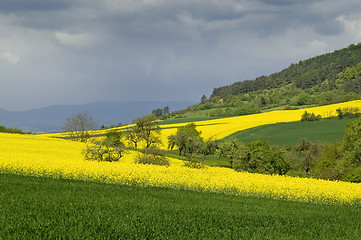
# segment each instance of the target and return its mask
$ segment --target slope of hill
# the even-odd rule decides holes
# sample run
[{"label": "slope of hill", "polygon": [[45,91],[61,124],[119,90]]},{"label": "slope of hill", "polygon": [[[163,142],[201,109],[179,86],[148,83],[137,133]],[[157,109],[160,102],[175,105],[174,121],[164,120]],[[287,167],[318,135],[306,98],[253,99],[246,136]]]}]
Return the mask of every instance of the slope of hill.
[{"label": "slope of hill", "polygon": [[37,133],[40,132],[56,132],[61,131],[61,127],[66,119],[72,115],[79,112],[86,112],[90,115],[97,121],[99,125],[108,125],[121,123],[128,124],[137,117],[151,113],[153,109],[166,107],[168,105],[171,111],[182,109],[193,103],[191,102],[113,102],[103,101],[80,105],[63,105],[53,106],[20,112],[13,112],[0,109],[0,125],[3,125],[7,127],[16,128]]},{"label": "slope of hill", "polygon": [[318,121],[301,122],[301,121],[294,122],[270,124],[248,129],[232,134],[222,140],[237,139],[245,143],[260,139],[275,145],[284,145],[293,146],[297,144],[301,138],[306,138],[316,143],[330,143],[338,141],[341,141],[345,131],[346,124],[355,120],[354,118],[347,118],[341,119],[335,118],[333,119],[329,119]]},{"label": "slope of hill", "polygon": [[259,77],[254,80],[248,80],[234,83],[228,86],[219,87],[214,89],[209,99],[205,96],[202,96],[201,103],[189,107],[183,111],[175,112],[173,116],[192,117],[196,116],[209,117],[223,117],[252,114],[275,108],[284,109],[290,108],[291,109],[298,108],[309,105],[316,106],[361,99],[361,43],[343,49],[302,61],[296,64],[292,64],[287,68],[279,72],[266,76]]}]

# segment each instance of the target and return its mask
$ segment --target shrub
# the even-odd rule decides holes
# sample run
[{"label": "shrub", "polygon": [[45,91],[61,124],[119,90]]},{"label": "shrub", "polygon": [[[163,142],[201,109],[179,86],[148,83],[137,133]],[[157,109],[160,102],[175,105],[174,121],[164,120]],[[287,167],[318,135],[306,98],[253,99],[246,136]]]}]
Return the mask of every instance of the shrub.
[{"label": "shrub", "polygon": [[339,148],[339,145],[336,141],[335,143],[329,144],[325,146],[324,147],[321,152],[320,156],[316,161],[314,165],[314,167],[315,177],[323,179],[336,180],[341,180],[341,176],[343,171],[342,165],[343,161],[342,157],[343,155]]},{"label": "shrub", "polygon": [[234,159],[233,166],[236,171],[246,171],[254,173],[277,174],[281,175],[286,173],[290,169],[290,165],[289,161],[285,159],[283,152],[270,146],[269,143],[261,140],[256,140],[251,142],[250,142],[244,150],[238,152],[238,156]]},{"label": "shrub", "polygon": [[249,104],[245,104],[241,106],[238,110],[238,115],[246,115],[260,113],[260,109],[258,105],[254,103],[247,103]]},{"label": "shrub", "polygon": [[0,132],[7,133],[13,133],[22,134],[26,134],[21,130],[20,129],[6,128],[5,126],[1,126],[0,124]]},{"label": "shrub", "polygon": [[149,164],[153,165],[164,166],[168,167],[170,164],[168,159],[166,158],[161,150],[156,148],[149,148],[144,154],[140,154],[136,157],[135,162],[137,164]]},{"label": "shrub", "polygon": [[87,160],[105,161],[112,162],[117,161],[122,157],[125,150],[125,146],[123,142],[121,141],[122,137],[122,132],[116,131],[117,130],[114,130],[107,132],[104,139],[100,141],[94,141],[89,143],[86,147],[83,152],[84,155]]},{"label": "shrub", "polygon": [[360,167],[352,169],[345,177],[344,180],[347,181],[358,183],[361,183],[361,167]]},{"label": "shrub", "polygon": [[188,155],[185,162],[184,161],[184,166],[191,168],[200,169],[207,167],[203,164],[204,160],[204,155],[202,154],[197,154],[193,153]]},{"label": "shrub", "polygon": [[90,144],[87,145],[83,152],[84,156],[85,154],[85,159],[90,160],[102,161],[106,161],[110,162],[119,161],[120,158],[123,157],[123,153],[125,150],[124,146],[122,145],[117,146],[107,143],[103,141],[95,141]]},{"label": "shrub", "polygon": [[306,110],[303,115],[301,117],[301,121],[319,121],[322,117],[321,115],[317,115],[317,116],[313,113],[308,113]]}]

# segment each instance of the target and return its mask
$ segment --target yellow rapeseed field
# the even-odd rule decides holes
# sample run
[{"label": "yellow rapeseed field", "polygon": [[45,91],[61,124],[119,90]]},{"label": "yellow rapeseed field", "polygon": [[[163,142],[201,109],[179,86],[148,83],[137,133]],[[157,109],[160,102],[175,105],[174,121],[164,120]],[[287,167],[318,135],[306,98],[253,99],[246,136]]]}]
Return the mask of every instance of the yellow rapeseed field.
[{"label": "yellow rapeseed field", "polygon": [[[221,139],[234,133],[243,130],[263,125],[284,122],[300,121],[302,114],[306,111],[324,117],[336,116],[337,114],[336,109],[341,108],[357,107],[361,110],[361,99],[353,101],[317,107],[294,110],[283,110],[267,112],[257,114],[233,117],[210,120],[204,121],[196,122],[197,130],[202,131],[202,136],[206,138],[212,137],[216,139]],[[182,124],[177,124],[163,125],[162,128],[166,128],[163,131],[163,142],[167,142],[165,140],[167,136],[176,132],[176,129],[172,128],[185,125],[184,123]]]},{"label": "yellow rapeseed field", "polygon": [[47,176],[125,184],[138,184],[148,186],[159,186],[218,192],[224,192],[234,194],[242,194],[259,195],[301,201],[319,201],[349,203],[359,202],[361,198],[361,184],[289,177],[285,176],[275,176],[237,172],[231,169],[215,167],[210,167],[203,169],[191,169],[184,167],[182,161],[170,158],[170,167],[134,164],[133,160],[137,153],[129,151],[119,162],[105,162],[87,161],[81,153],[85,145],[79,142],[52,138],[40,135],[24,135],[0,133],[0,172],[11,172],[19,174],[41,176]]},{"label": "yellow rapeseed field", "polygon": [[[255,127],[263,125],[284,122],[300,121],[302,114],[306,111],[324,117],[336,116],[337,114],[336,109],[341,108],[357,107],[361,110],[361,99],[353,101],[317,107],[294,110],[283,110],[267,112],[257,114],[209,120],[196,122],[197,127],[202,133],[202,137],[207,138],[221,139],[236,132]],[[161,125],[162,131],[161,137],[162,143],[162,148],[167,148],[167,137],[172,134],[176,133],[178,127],[183,126],[188,123],[180,123],[176,124],[171,124]],[[54,134],[49,134],[45,136],[61,137],[66,136],[66,133],[58,133]],[[107,130],[97,130],[92,133],[97,135],[104,134]],[[131,125],[118,128],[116,129],[123,129],[133,126]],[[141,143],[139,147],[143,147]]]}]

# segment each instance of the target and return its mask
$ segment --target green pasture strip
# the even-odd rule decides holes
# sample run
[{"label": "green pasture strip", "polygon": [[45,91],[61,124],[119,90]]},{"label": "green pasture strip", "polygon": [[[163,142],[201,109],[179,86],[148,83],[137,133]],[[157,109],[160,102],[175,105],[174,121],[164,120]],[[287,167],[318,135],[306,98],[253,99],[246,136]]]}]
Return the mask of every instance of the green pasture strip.
[{"label": "green pasture strip", "polygon": [[[205,158],[204,163],[205,165],[213,167],[226,167],[230,168],[231,166],[229,160],[224,159],[226,158],[221,158],[217,157],[214,155],[210,155]],[[165,155],[168,157],[177,159],[182,160],[186,160],[186,157],[182,155],[177,154],[178,150],[173,150],[172,152],[168,151]]]},{"label": "green pasture strip", "polygon": [[298,122],[279,123],[275,124],[265,125],[237,132],[223,139],[224,140],[236,138],[246,143],[259,139],[264,140],[276,145],[296,145],[300,138],[309,138],[312,142],[325,143],[329,143],[341,140],[344,134],[345,125],[349,122],[354,121],[354,119],[340,119],[335,118],[331,119],[323,119],[319,121],[305,122],[298,121]]},{"label": "green pasture strip", "polygon": [[268,199],[260,197],[234,196],[231,195],[151,187],[138,187],[59,179],[27,177],[9,174],[0,174],[0,239],[358,239],[361,235],[361,223],[359,219],[361,212],[361,205],[322,204],[306,203]]}]

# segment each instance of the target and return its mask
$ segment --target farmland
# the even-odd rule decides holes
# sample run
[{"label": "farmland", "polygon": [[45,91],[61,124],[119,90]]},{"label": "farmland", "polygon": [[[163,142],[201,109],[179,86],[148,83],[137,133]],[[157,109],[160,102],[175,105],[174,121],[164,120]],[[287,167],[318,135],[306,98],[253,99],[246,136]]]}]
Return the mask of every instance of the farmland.
[{"label": "farmland", "polygon": [[[2,226],[3,237],[14,236],[21,238],[32,236],[43,238],[55,238],[60,235],[80,238],[84,235],[91,237],[94,232],[84,230],[88,228],[100,232],[98,236],[134,238],[165,238],[169,236],[198,236],[203,239],[212,236],[218,238],[231,237],[259,238],[266,235],[275,238],[290,236],[300,236],[306,239],[316,237],[320,239],[335,238],[342,236],[349,238],[358,235],[359,223],[355,220],[360,212],[361,190],[360,184],[356,183],[243,172],[237,172],[230,168],[218,167],[209,167],[194,169],[185,167],[183,160],[168,157],[170,166],[161,166],[137,164],[133,160],[142,153],[128,149],[119,162],[102,162],[86,160],[82,152],[87,143],[58,138],[65,134],[27,135],[0,133],[0,165],[2,196],[2,221],[7,223]],[[239,131],[274,123],[298,121],[305,110],[325,116],[336,115],[336,109],[349,106],[361,107],[361,100],[345,103],[300,110],[278,111],[252,115],[202,121],[197,122],[197,127],[206,138],[221,139]],[[185,122],[161,125],[163,146],[165,149],[167,136],[177,131],[177,127],[184,126]],[[345,124],[346,120],[323,120],[317,123],[301,123],[307,125],[325,122]],[[104,134],[105,130],[92,132],[96,134]],[[329,228],[340,229],[330,234]],[[53,232],[42,230],[48,227],[52,228]],[[165,228],[170,229],[168,235],[164,235]],[[16,219],[27,219],[25,224]],[[298,123],[282,123],[282,129],[285,125]],[[164,223],[161,219],[169,219]],[[19,229],[25,229],[21,234]]]},{"label": "farmland", "polygon": [[354,120],[354,119],[335,119],[328,119],[319,121],[303,122],[297,121],[299,122],[280,123],[265,125],[241,131],[228,136],[223,140],[234,139],[238,139],[246,143],[259,139],[264,140],[276,145],[296,145],[300,138],[305,138],[309,139],[313,142],[330,143],[341,140],[344,134],[346,124]]},{"label": "farmland", "polygon": [[107,238],[118,239],[264,239],[355,239],[361,234],[361,228],[359,218],[361,211],[360,206],[321,204],[276,200],[261,197],[237,196],[165,188],[128,186],[60,179],[26,177],[9,174],[0,174],[0,186],[1,192],[0,239],[54,239],[59,238],[80,239]]}]

